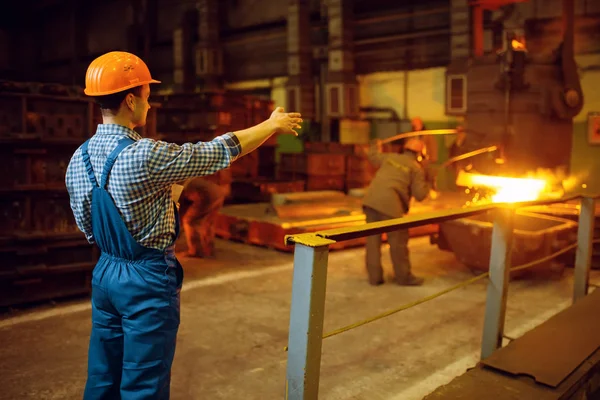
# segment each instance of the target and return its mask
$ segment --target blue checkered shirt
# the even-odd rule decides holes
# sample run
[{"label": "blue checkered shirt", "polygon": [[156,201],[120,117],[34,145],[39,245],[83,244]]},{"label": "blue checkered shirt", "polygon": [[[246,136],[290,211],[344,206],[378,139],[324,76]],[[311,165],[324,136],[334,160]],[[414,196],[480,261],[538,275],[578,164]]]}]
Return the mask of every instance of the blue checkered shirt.
[{"label": "blue checkered shirt", "polygon": [[[123,218],[129,231],[137,242],[146,247],[164,250],[172,244],[175,238],[175,220],[171,188],[173,184],[189,178],[211,174],[228,167],[241,154],[241,146],[236,136],[232,133],[221,135],[208,142],[188,143],[181,145],[143,138],[135,131],[124,126],[112,124],[99,124],[95,135],[89,140],[88,151],[97,182],[101,181],[101,175],[107,157],[116,146],[118,141],[126,136],[133,139],[134,143],[123,150],[116,160],[107,182],[107,188]],[[92,186],[79,148],[75,152],[71,159],[66,172],[66,184],[70,199],[70,204],[78,227],[86,236],[90,243],[94,242],[91,223],[91,200]]]}]

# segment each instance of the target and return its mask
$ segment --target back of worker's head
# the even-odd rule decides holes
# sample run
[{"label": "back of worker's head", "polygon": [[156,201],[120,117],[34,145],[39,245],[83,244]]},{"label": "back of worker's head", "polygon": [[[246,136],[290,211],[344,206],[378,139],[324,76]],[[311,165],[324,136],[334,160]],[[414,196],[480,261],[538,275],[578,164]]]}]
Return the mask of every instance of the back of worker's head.
[{"label": "back of worker's head", "polygon": [[86,95],[93,97],[100,106],[103,116],[116,116],[120,114],[127,117],[134,126],[145,126],[147,112],[150,107],[148,101],[150,90],[149,84],[161,82],[153,79],[147,66],[140,58],[131,53],[114,51],[105,54],[92,61],[87,70],[86,77],[86,86],[84,91]]},{"label": "back of worker's head", "polygon": [[407,139],[403,147],[403,151],[406,152],[410,152],[416,154],[416,155],[421,157],[425,157],[426,153],[426,146],[423,140],[416,138],[411,138]]}]

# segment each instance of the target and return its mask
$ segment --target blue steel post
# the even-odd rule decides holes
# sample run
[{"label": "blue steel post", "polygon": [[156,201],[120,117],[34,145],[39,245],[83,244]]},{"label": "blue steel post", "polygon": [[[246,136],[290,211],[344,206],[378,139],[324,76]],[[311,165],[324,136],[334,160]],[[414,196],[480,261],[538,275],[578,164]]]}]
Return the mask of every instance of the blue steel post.
[{"label": "blue steel post", "polygon": [[306,240],[297,240],[295,245],[291,308],[290,317],[286,385],[286,399],[295,400],[314,400],[318,398],[325,298],[329,245],[335,241],[313,236]]},{"label": "blue steel post", "polygon": [[496,210],[492,234],[489,274],[481,352],[481,359],[485,359],[489,356],[502,345],[505,317],[508,287],[510,275],[512,247],[513,229],[514,210],[510,208]]},{"label": "blue steel post", "polygon": [[581,199],[581,205],[578,224],[577,246],[574,273],[574,287],[573,302],[578,300],[587,295],[588,290],[589,274],[591,263],[593,244],[595,212],[595,199],[585,197]]}]

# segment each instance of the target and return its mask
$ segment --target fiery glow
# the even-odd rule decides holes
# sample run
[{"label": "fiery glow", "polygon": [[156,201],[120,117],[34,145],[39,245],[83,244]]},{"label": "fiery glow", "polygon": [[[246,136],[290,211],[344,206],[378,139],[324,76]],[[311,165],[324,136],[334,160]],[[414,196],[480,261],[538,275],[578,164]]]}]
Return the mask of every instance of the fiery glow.
[{"label": "fiery glow", "polygon": [[587,189],[588,186],[586,182],[590,177],[590,173],[586,170],[575,175],[571,175],[565,178],[562,182],[564,188],[566,192],[576,192],[581,190],[579,189]]},{"label": "fiery glow", "polygon": [[522,42],[515,39],[514,38],[511,42],[511,45],[513,49],[518,50],[524,50],[525,48],[525,44]]},{"label": "fiery glow", "polygon": [[[485,175],[461,171],[458,176],[456,181],[457,185],[469,188],[486,189],[491,192],[487,195],[476,192],[473,198],[468,204],[493,201],[492,202],[514,203],[517,202],[532,201],[542,198],[547,198],[560,197],[565,192],[561,189],[553,188],[554,179],[547,177],[542,174],[534,177],[530,176],[521,178]],[[466,189],[466,193],[470,194],[470,189]]]},{"label": "fiery glow", "polygon": [[530,201],[538,199],[544,191],[546,187],[546,181],[541,179],[525,178],[516,178],[484,175],[465,173],[463,176],[462,182],[458,185],[472,187],[483,187],[493,189],[495,193],[490,199],[494,202],[508,202],[510,203],[524,201]]}]

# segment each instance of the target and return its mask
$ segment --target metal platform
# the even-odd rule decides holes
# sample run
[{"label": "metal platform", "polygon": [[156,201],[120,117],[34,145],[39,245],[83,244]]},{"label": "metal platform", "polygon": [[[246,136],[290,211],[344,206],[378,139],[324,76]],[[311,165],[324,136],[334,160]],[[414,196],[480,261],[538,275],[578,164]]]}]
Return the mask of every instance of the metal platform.
[{"label": "metal platform", "polygon": [[600,291],[595,291],[506,346],[496,351],[474,368],[428,395],[424,400],[453,399],[480,399],[487,398],[499,400],[528,399],[544,400],[581,399],[600,399],[600,323]]},{"label": "metal platform", "polygon": [[[216,227],[217,236],[229,240],[233,240],[255,245],[268,247],[283,251],[293,251],[293,246],[284,244],[285,235],[313,232],[330,229],[361,225],[366,223],[362,208],[361,197],[347,195],[342,192],[327,191],[325,192],[309,192],[290,194],[287,202],[281,200],[281,195],[276,195],[270,203],[261,203],[224,206],[218,217]],[[453,193],[446,193],[434,200],[429,199],[421,203],[415,202],[411,207],[411,215],[443,209],[458,208],[464,203],[464,199]],[[411,237],[435,234],[438,230],[438,224],[429,224],[408,229]],[[363,245],[367,238],[359,238],[331,245],[331,250]]]}]

